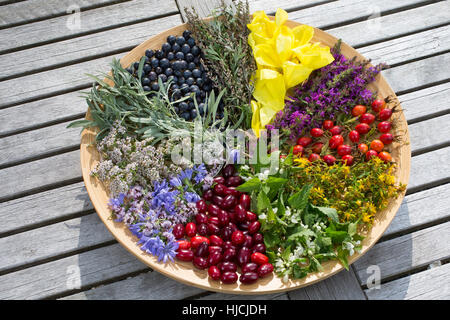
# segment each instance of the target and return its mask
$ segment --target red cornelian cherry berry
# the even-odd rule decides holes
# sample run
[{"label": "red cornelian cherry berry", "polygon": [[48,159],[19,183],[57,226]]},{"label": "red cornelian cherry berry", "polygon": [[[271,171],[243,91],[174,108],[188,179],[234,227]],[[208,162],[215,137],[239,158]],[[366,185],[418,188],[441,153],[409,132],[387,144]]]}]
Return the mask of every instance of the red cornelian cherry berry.
[{"label": "red cornelian cherry berry", "polygon": [[316,138],[321,137],[324,133],[324,131],[322,129],[318,128],[314,128],[310,130],[310,132],[311,136]]},{"label": "red cornelian cherry berry", "polygon": [[333,121],[331,120],[325,120],[322,125],[323,129],[327,130],[331,129],[334,125]]}]

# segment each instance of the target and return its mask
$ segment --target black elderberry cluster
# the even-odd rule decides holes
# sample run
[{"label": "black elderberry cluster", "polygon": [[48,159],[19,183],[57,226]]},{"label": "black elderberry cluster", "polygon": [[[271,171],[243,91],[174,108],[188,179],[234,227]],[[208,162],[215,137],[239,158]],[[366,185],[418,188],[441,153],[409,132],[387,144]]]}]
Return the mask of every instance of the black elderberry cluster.
[{"label": "black elderberry cluster", "polygon": [[[201,49],[197,46],[195,40],[191,35],[190,31],[186,30],[182,36],[178,36],[170,35],[159,50],[146,50],[145,55],[145,62],[141,79],[144,91],[159,91],[158,77],[164,84],[171,79],[170,98],[174,101],[186,96],[189,96],[195,93],[195,99],[197,100],[199,113],[202,115],[206,112],[205,99],[211,92],[214,88],[201,61],[202,53]],[[176,104],[175,109],[178,115],[188,121],[192,120],[197,117],[197,113],[193,99],[193,96],[182,102]],[[137,76],[137,71],[140,63],[136,62],[127,70],[131,73]],[[219,105],[218,118],[223,118],[223,105]]]}]

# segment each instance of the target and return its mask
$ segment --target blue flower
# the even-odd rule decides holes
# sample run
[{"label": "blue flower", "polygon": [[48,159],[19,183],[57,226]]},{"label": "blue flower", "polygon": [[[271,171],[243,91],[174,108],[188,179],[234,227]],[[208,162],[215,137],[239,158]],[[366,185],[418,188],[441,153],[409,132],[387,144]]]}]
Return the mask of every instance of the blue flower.
[{"label": "blue flower", "polygon": [[123,206],[124,200],[126,195],[124,193],[120,193],[117,198],[110,198],[110,200],[108,204],[111,210],[116,212],[119,211],[120,211],[122,204]]},{"label": "blue flower", "polygon": [[200,183],[205,177],[208,173],[204,164],[201,164],[196,167],[194,165],[194,170],[196,173],[196,175],[194,179],[195,183]]},{"label": "blue flower", "polygon": [[179,174],[179,178],[182,182],[183,181],[186,179],[190,181],[192,179],[193,171],[193,170],[188,168],[186,169]]},{"label": "blue flower", "polygon": [[134,224],[133,224],[129,226],[129,230],[137,237],[140,238],[142,237],[142,233],[141,228],[145,223],[143,222],[139,222]]},{"label": "blue flower", "polygon": [[157,253],[162,251],[161,250],[164,246],[164,242],[158,237],[160,236],[152,237],[142,236],[138,243],[138,244],[142,244],[141,249],[142,250],[146,252],[159,257]]},{"label": "blue flower", "polygon": [[184,195],[185,200],[188,202],[195,202],[195,203],[200,200],[200,196],[197,193],[193,192],[185,192]]},{"label": "blue flower", "polygon": [[169,182],[170,182],[170,184],[171,186],[176,188],[177,187],[181,186],[182,182],[181,181],[178,177],[172,177]]},{"label": "blue flower", "polygon": [[156,253],[156,254],[158,258],[158,262],[163,261],[165,264],[169,258],[172,262],[173,262],[176,255],[176,250],[178,249],[179,245],[176,241],[168,241],[164,246],[164,244],[158,247]]}]

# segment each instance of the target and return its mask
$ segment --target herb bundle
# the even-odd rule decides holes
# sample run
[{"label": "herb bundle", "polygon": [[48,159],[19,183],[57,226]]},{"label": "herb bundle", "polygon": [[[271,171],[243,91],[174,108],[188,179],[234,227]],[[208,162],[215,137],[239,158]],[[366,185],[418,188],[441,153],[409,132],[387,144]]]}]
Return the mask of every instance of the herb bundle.
[{"label": "herb bundle", "polygon": [[227,6],[223,0],[221,5],[210,21],[203,21],[195,10],[185,9],[188,20],[188,25],[198,44],[204,53],[203,63],[206,67],[215,86],[226,90],[223,101],[230,116],[230,120],[236,129],[239,126],[245,130],[251,127],[251,113],[250,102],[253,90],[253,84],[252,77],[256,69],[252,51],[247,39],[249,34],[247,26],[250,21],[248,2],[233,1],[233,6]]}]

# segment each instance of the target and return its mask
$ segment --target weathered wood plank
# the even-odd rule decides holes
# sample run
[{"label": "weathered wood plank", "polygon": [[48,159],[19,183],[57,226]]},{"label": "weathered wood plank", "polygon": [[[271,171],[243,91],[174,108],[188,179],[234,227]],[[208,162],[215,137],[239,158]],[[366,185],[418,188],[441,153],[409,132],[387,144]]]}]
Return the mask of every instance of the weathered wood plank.
[{"label": "weathered wood plank", "polygon": [[125,276],[133,272],[141,272],[150,269],[127,251],[119,244],[113,244],[113,245],[81,253],[61,259],[4,275],[0,277],[0,299],[44,299],[52,296],[65,294],[81,288],[87,288],[108,279],[112,279]]},{"label": "weathered wood plank", "polygon": [[0,201],[10,200],[14,195],[32,192],[39,191],[44,187],[48,187],[66,181],[73,181],[81,179],[80,155],[78,150],[43,159],[8,168],[0,170],[0,181],[2,181],[0,188]]},{"label": "weathered wood plank", "polygon": [[411,194],[406,196],[394,219],[383,236],[391,236],[396,233],[403,232],[409,229],[415,228],[437,221],[447,220],[450,216],[450,211],[447,209],[450,208],[450,197],[447,196],[450,194],[450,183],[437,187]]},{"label": "weathered wood plank", "polygon": [[122,3],[90,10],[81,13],[79,23],[79,25],[73,23],[75,16],[68,15],[37,22],[14,27],[2,30],[2,37],[9,40],[0,42],[0,52],[1,52],[63,39],[80,35],[119,27],[136,22],[147,20],[163,15],[177,14],[178,10],[174,0],[169,1],[145,0],[133,0]]},{"label": "weathered wood plank", "polygon": [[[442,1],[437,3],[428,5],[421,7],[371,19],[337,28],[327,31],[355,47],[366,45],[404,35],[444,25],[448,23],[448,13],[450,10],[450,3],[447,1]],[[393,6],[398,1],[391,1]],[[377,1],[377,6],[380,4]],[[386,5],[390,6],[387,2]]]},{"label": "weathered wood plank", "polygon": [[443,84],[405,94],[399,96],[405,115],[409,120],[407,121],[416,122],[422,119],[433,117],[437,115],[446,114],[450,112],[450,105],[448,101],[448,97],[450,93],[450,82],[448,82]]},{"label": "weathered wood plank", "polygon": [[[423,152],[430,148],[435,148],[446,145],[447,147],[450,143],[450,130],[445,129],[446,125],[445,124],[450,122],[450,114],[415,123],[409,126],[411,146],[412,153],[418,153]],[[442,134],[443,138],[437,138]]]},{"label": "weathered wood plank", "polygon": [[357,50],[362,54],[370,58],[373,63],[387,62],[391,66],[411,60],[420,58],[442,52],[446,52],[450,50],[450,27],[449,25],[438,28],[416,33],[391,40],[363,47]]},{"label": "weathered wood plank", "polygon": [[96,214],[91,214],[85,216],[54,224],[3,238],[0,238],[0,251],[2,258],[0,262],[0,272],[19,267],[24,265],[36,263],[40,261],[52,258],[59,255],[74,253],[79,250],[85,249],[99,244],[114,240],[113,236],[107,230]]},{"label": "weathered wood plank", "polygon": [[[390,69],[383,71],[383,75],[388,79],[391,86],[396,93],[400,93],[429,84],[432,82],[439,82],[448,80],[450,74],[448,68],[446,68],[450,62],[450,53],[437,56],[417,61]],[[395,72],[395,78],[390,75]],[[430,79],[434,79],[431,81],[427,81]]]},{"label": "weathered wood plank", "polygon": [[450,147],[446,147],[441,149],[416,156],[412,158],[411,165],[410,178],[408,186],[408,192],[410,193],[419,191],[420,189],[436,183],[447,182],[450,178]]},{"label": "weathered wood plank", "polygon": [[[335,26],[352,23],[355,21],[368,20],[371,26],[375,25],[372,20],[376,20],[380,15],[388,12],[400,10],[405,7],[420,6],[428,2],[421,0],[403,0],[399,1],[379,0],[374,3],[373,1],[361,0],[341,0],[328,3],[323,5],[289,13],[289,19],[314,26],[323,29],[328,29]],[[421,24],[416,24],[410,27],[410,32],[415,30],[411,28],[417,29],[421,28]],[[410,10],[416,12],[418,10],[426,10],[426,6],[416,9]],[[348,41],[347,39],[351,39],[354,37],[348,37],[343,40]],[[382,26],[389,28],[391,26]]]},{"label": "weathered wood plank", "polygon": [[365,284],[369,275],[366,271],[369,266],[374,265],[380,267],[381,280],[405,273],[411,270],[426,266],[435,261],[448,259],[450,256],[450,222],[446,222],[441,224],[408,234],[377,244],[362,257],[353,264],[356,272],[358,274],[361,284]]},{"label": "weathered wood plank", "polygon": [[27,161],[44,155],[75,148],[80,142],[80,128],[74,128],[68,129],[66,128],[69,122],[59,124],[7,137],[2,139],[2,142],[0,146],[0,167],[10,165],[18,161]]},{"label": "weathered wood plank", "polygon": [[118,3],[117,2],[125,2],[127,0],[48,0],[44,1],[40,0],[29,0],[25,2],[12,4],[3,8],[0,13],[0,27],[4,28],[13,25],[21,23],[28,23],[40,19],[44,19],[60,15],[64,15],[75,10],[85,11],[99,6]]},{"label": "weathered wood plank", "polygon": [[12,231],[31,228],[37,225],[48,224],[52,221],[65,219],[69,218],[75,214],[88,211],[93,209],[92,205],[83,182],[81,182],[59,188],[50,190],[2,203],[0,207],[0,220],[3,222],[0,225],[0,234],[6,234]]},{"label": "weathered wood plank", "polygon": [[277,9],[281,8],[289,12],[298,10],[300,9],[305,10],[305,8],[322,5],[326,3],[331,2],[330,0],[304,0],[300,1],[282,0],[275,1],[269,0],[250,0],[249,2],[250,12],[252,13],[259,10],[264,10],[267,14],[274,15]]},{"label": "weathered wood plank", "polygon": [[[185,12],[185,8],[192,11],[193,7],[200,17],[205,17],[210,16],[212,11],[217,9],[221,4],[221,0],[211,0],[207,1],[197,0],[176,0],[179,9],[182,16],[183,21],[187,21],[186,13]],[[224,2],[229,5],[233,2],[230,0],[225,0]]]},{"label": "weathered wood plank", "polygon": [[369,300],[411,300],[415,299],[422,300],[450,300],[450,265],[448,262],[447,264],[392,281],[381,285],[380,289],[370,289],[364,290]]},{"label": "weathered wood plank", "polygon": [[80,96],[80,92],[69,93],[35,101],[23,104],[13,107],[0,110],[0,117],[2,120],[0,123],[0,135],[5,135],[12,134],[21,130],[28,130],[37,127],[49,125],[55,122],[62,121],[66,121],[70,119],[81,118],[86,112],[87,108],[87,104],[81,102],[84,101]]},{"label": "weathered wood plank", "polygon": [[125,51],[138,45],[150,37],[170,28],[182,23],[180,14],[176,14],[168,17],[161,18],[101,32],[90,34],[80,37],[52,43],[36,47],[2,55],[0,62],[0,67],[2,71],[0,79],[4,79],[13,76],[19,76],[25,73],[30,73],[62,65],[83,59],[104,55],[108,52],[112,52]]},{"label": "weathered wood plank", "polygon": [[329,278],[316,284],[293,291],[287,292],[291,300],[365,300],[366,298],[360,286],[352,268],[348,271],[341,271],[336,275]]},{"label": "weathered wood plank", "polygon": [[148,272],[135,277],[105,285],[83,292],[62,298],[62,300],[145,300],[149,299],[156,300],[181,299],[189,297],[204,292],[204,290],[195,287],[184,285],[157,272]]}]

